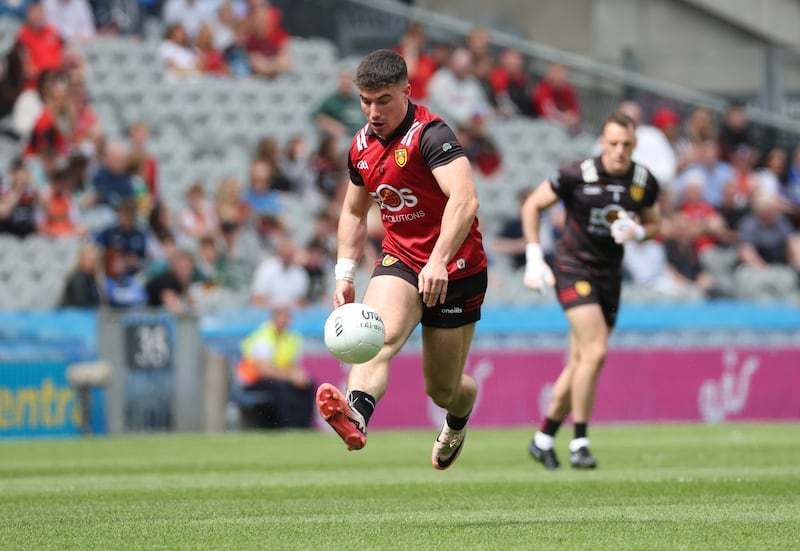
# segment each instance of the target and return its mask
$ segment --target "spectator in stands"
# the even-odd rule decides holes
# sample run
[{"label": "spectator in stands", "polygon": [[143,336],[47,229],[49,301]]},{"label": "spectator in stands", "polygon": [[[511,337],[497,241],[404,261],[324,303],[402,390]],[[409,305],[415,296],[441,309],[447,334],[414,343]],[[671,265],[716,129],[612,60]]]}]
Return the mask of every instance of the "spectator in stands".
[{"label": "spectator in stands", "polygon": [[705,175],[700,171],[694,170],[687,173],[684,177],[684,181],[679,199],[678,212],[683,215],[681,224],[685,226],[681,230],[693,238],[695,256],[699,257],[707,248],[713,248],[719,240],[723,240],[726,232],[726,225],[724,220],[714,207],[704,200]]},{"label": "spectator in stands", "polygon": [[135,199],[135,192],[133,180],[128,170],[128,148],[124,142],[111,142],[106,146],[100,166],[94,175],[91,184],[93,196],[92,205],[104,205],[115,209],[124,201]]},{"label": "spectator in stands", "polygon": [[250,69],[254,75],[270,78],[274,78],[291,70],[292,66],[292,59],[289,47],[290,34],[281,26],[282,15],[279,9],[273,6],[266,0],[248,0],[248,10],[245,20],[245,48],[248,52]]},{"label": "spectator in stands", "polygon": [[141,159],[139,176],[143,179],[147,190],[153,205],[159,198],[158,175],[158,161],[149,149],[150,129],[146,122],[142,121],[135,121],[128,129],[128,139],[130,148],[129,157],[137,157]]},{"label": "spectator in stands", "polygon": [[287,233],[276,239],[276,254],[262,261],[254,273],[252,285],[252,301],[253,305],[266,308],[279,304],[288,304],[294,307],[305,307],[308,294],[309,282],[308,274],[298,260],[297,248],[293,240]]},{"label": "spectator in stands", "polygon": [[93,38],[96,32],[94,19],[88,0],[42,0],[46,21],[51,22],[65,41],[87,41]]},{"label": "spectator in stands", "polygon": [[334,137],[343,149],[349,144],[352,138],[366,123],[359,97],[353,83],[353,72],[346,69],[339,72],[336,90],[331,94],[325,97],[313,114],[315,124],[319,130]]},{"label": "spectator in stands", "polygon": [[216,239],[209,235],[199,238],[197,249],[197,253],[194,260],[195,268],[195,279],[199,281],[204,288],[210,288],[222,284],[221,273],[220,269],[223,262]]},{"label": "spectator in stands", "polygon": [[719,152],[720,159],[726,162],[730,162],[734,150],[741,145],[753,146],[755,145],[753,140],[745,106],[744,104],[734,102],[726,109],[723,120],[719,127]]},{"label": "spectator in stands", "polygon": [[[689,284],[708,296],[719,294],[714,288],[715,282],[712,274],[705,270],[697,246],[696,224],[689,217],[686,213],[678,212],[673,215],[669,225],[669,233],[664,240],[664,248],[671,275],[677,283],[683,284],[684,292]],[[705,251],[713,250],[706,246]],[[626,256],[628,251],[626,246]]]},{"label": "spectator in stands", "polygon": [[239,403],[243,428],[307,428],[311,427],[315,385],[302,366],[303,340],[301,334],[291,329],[292,307],[278,304],[272,310],[271,320],[262,324],[241,343],[241,359],[236,370],[237,391],[233,398]]},{"label": "spectator in stands", "polygon": [[487,119],[491,113],[491,107],[482,87],[478,80],[472,73],[473,56],[468,49],[458,48],[453,52],[448,66],[437,70],[428,85],[429,102],[432,106],[451,126],[458,127],[467,125],[476,118]]},{"label": "spectator in stands", "polygon": [[73,187],[70,173],[66,165],[58,169],[51,175],[50,184],[41,194],[39,215],[37,225],[39,232],[51,238],[74,237],[79,237],[85,234],[86,229],[81,222],[78,207],[73,198]]},{"label": "spectator in stands", "polygon": [[255,160],[250,163],[249,186],[245,193],[244,198],[252,214],[258,217],[268,216],[279,217],[282,211],[282,207],[280,193],[272,187],[273,180],[275,176],[274,172],[275,167],[265,160]]},{"label": "spectator in stands", "polygon": [[675,191],[680,194],[687,175],[695,171],[703,172],[704,178],[704,200],[716,208],[721,203],[722,189],[734,179],[734,171],[731,165],[719,159],[719,144],[713,140],[707,140],[697,146],[697,161],[689,165],[675,180]]},{"label": "spectator in stands", "polygon": [[485,126],[480,118],[475,118],[468,124],[457,129],[456,134],[468,159],[479,175],[489,177],[496,173],[500,167],[502,162],[501,153],[491,138],[485,133]]},{"label": "spectator in stands", "polygon": [[624,272],[631,284],[643,290],[662,296],[677,298],[679,297],[683,300],[690,298],[698,299],[703,297],[700,293],[694,293],[690,296],[692,289],[691,282],[674,270],[668,261],[668,253],[664,243],[656,239],[652,239],[644,242],[630,242],[625,244],[625,253],[623,259],[623,266]]},{"label": "spectator in stands", "polygon": [[430,80],[438,68],[434,60],[425,50],[425,36],[423,24],[418,21],[412,21],[400,39],[399,44],[393,49],[402,56],[406,62],[408,69],[410,89],[410,98],[415,101],[420,101],[427,98],[427,87]]},{"label": "spectator in stands", "polygon": [[[501,221],[500,229],[495,237],[492,241],[491,252],[496,256],[503,257],[508,259],[510,267],[515,270],[519,269],[525,266],[526,256],[525,258],[526,242],[523,235],[521,218],[518,211],[516,214]],[[521,206],[532,191],[531,189],[525,189],[518,193],[518,202],[521,209]]]},{"label": "spectator in stands", "polygon": [[330,295],[332,282],[329,275],[334,267],[334,263],[331,259],[325,243],[320,239],[312,239],[303,249],[300,262],[307,274],[309,283],[306,301],[310,304],[322,304]]},{"label": "spectator in stands", "polygon": [[492,57],[490,34],[488,30],[484,27],[475,27],[468,32],[464,39],[464,47],[472,54],[472,58],[474,59],[481,56],[488,56]]},{"label": "spectator in stands", "polygon": [[159,48],[158,55],[166,75],[179,78],[196,76],[200,73],[198,56],[198,52],[191,44],[185,29],[179,22],[166,28],[165,36]]},{"label": "spectator in stands", "polygon": [[639,103],[629,100],[620,103],[619,110],[630,117],[636,124],[636,146],[634,151],[633,160],[642,164],[650,170],[662,186],[669,186],[676,174],[676,159],[671,145],[664,133],[657,127],[645,124],[643,111]]},{"label": "spectator in stands", "polygon": [[146,233],[146,255],[148,263],[158,262],[166,262],[169,249],[175,246],[175,234],[173,230],[171,211],[168,205],[162,202],[157,202],[150,211],[148,218],[148,225]]},{"label": "spectator in stands", "polygon": [[508,47],[501,51],[498,64],[492,71],[490,75],[491,88],[499,113],[506,118],[516,115],[535,116],[531,99],[531,85],[529,76],[525,68],[524,61],[522,54],[514,48]]},{"label": "spectator in stands", "polygon": [[215,213],[220,225],[220,230],[224,233],[227,228],[237,227],[243,225],[247,222],[249,215],[249,207],[243,196],[241,185],[238,179],[232,176],[227,176],[218,183],[215,199]]},{"label": "spectator in stands", "polygon": [[754,168],[758,154],[756,150],[746,145],[739,145],[732,154],[731,165],[733,172],[731,183],[732,190],[728,191],[734,196],[733,198],[737,206],[747,206],[749,203],[754,192],[758,189],[760,181],[755,173]]},{"label": "spectator in stands", "polygon": [[138,277],[134,276],[128,269],[128,255],[116,248],[104,247],[103,252],[105,276],[103,284],[108,305],[114,308],[124,308],[142,306],[146,303],[146,294],[144,286]]},{"label": "spectator in stands", "polygon": [[653,114],[651,122],[653,127],[661,131],[671,146],[675,161],[675,173],[682,170],[690,163],[694,161],[694,158],[691,145],[687,138],[682,134],[680,115],[674,110],[668,107],[660,107]]},{"label": "spectator in stands", "polygon": [[250,75],[250,69],[248,55],[244,45],[244,28],[241,20],[236,17],[232,0],[223,0],[217,9],[216,16],[210,23],[213,31],[214,49],[222,53],[225,62],[232,76],[239,77]]},{"label": "spectator in stands", "polygon": [[755,172],[755,177],[757,181],[757,186],[756,193],[762,192],[774,195],[780,195],[783,189],[786,175],[788,169],[787,165],[788,159],[786,152],[780,148],[772,148],[766,154],[764,158],[763,166]]},{"label": "spectator in stands", "polygon": [[84,77],[81,71],[68,72],[68,103],[67,110],[72,121],[71,132],[67,139],[72,149],[87,153],[91,153],[93,147],[92,142],[92,137],[101,123],[98,115],[91,101]]},{"label": "spectator in stands", "polygon": [[[60,70],[62,66],[62,58],[64,47],[64,42],[57,29],[48,22],[43,5],[37,2],[33,2],[28,5],[25,21],[18,31],[17,41],[25,47],[29,54],[32,67],[31,77],[35,79],[42,70]],[[35,80],[30,83],[35,84]]]},{"label": "spectator in stands", "polygon": [[717,125],[711,112],[705,108],[696,108],[690,114],[686,123],[685,134],[690,143],[695,144],[700,144],[710,140],[718,140],[718,130]]},{"label": "spectator in stands", "polygon": [[194,260],[191,253],[182,249],[178,249],[170,256],[169,269],[158,274],[147,280],[145,287],[148,307],[162,307],[173,314],[185,313],[191,310],[192,302],[188,291],[191,283],[194,270]]},{"label": "spectator in stands", "polygon": [[[29,56],[24,46],[16,42],[6,53],[0,65],[0,120],[15,113],[15,106],[21,96],[25,93],[27,84],[31,78],[30,72],[32,67],[29,61]],[[31,89],[31,93],[35,98],[40,109],[41,102],[35,89]],[[21,134],[16,131],[16,122],[12,117],[12,128],[19,138]],[[29,125],[32,126],[33,120]]]},{"label": "spectator in stands", "polygon": [[116,223],[102,230],[96,237],[96,241],[105,250],[115,250],[121,258],[122,264],[118,266],[115,258],[114,270],[110,272],[107,265],[106,272],[113,274],[121,270],[127,274],[136,274],[144,268],[147,257],[147,238],[145,234],[137,225],[137,211],[135,202],[131,200],[125,200],[120,202],[117,208],[117,218]]},{"label": "spectator in stands", "polygon": [[69,137],[71,136],[74,120],[70,111],[68,82],[65,74],[61,72],[51,73],[47,71],[43,71],[39,80],[40,87],[39,91],[43,102],[42,109],[31,130],[25,149],[25,156],[40,155],[46,151],[54,151],[60,156],[66,155],[70,148]]},{"label": "spectator in stands", "polygon": [[203,24],[209,23],[214,19],[217,2],[210,0],[166,0],[163,6],[162,16],[164,21],[168,26],[181,25],[190,40],[194,40],[197,36]]},{"label": "spectator in stands", "polygon": [[80,247],[75,267],[67,277],[59,306],[63,308],[96,308],[102,305],[105,301],[104,291],[102,283],[104,278],[98,249],[94,243],[85,243]]},{"label": "spectator in stands", "polygon": [[535,113],[540,117],[559,123],[571,132],[579,132],[582,119],[581,106],[576,92],[569,79],[569,74],[566,67],[557,63],[552,63],[548,67],[542,79],[537,82],[533,89],[532,98]]},{"label": "spectator in stands", "polygon": [[753,212],[742,219],[738,228],[738,252],[741,265],[736,272],[736,279],[741,298],[762,298],[766,295],[776,299],[784,299],[787,293],[797,289],[797,277],[800,270],[800,245],[788,218],[780,212],[780,204],[777,195],[762,192],[755,195],[752,204]]},{"label": "spectator in stands", "polygon": [[38,196],[29,171],[23,159],[17,158],[11,161],[10,168],[9,181],[2,180],[4,185],[0,189],[0,233],[7,233],[20,237],[24,237],[36,231],[36,211],[38,207]]},{"label": "spectator in stands", "polygon": [[179,213],[179,223],[178,228],[180,233],[185,239],[186,243],[191,243],[194,247],[202,237],[207,236],[215,237],[219,224],[213,204],[207,198],[203,185],[199,182],[194,182],[186,192],[186,203]]},{"label": "spectator in stands", "polygon": [[339,150],[336,138],[332,136],[328,135],[321,138],[316,151],[312,158],[312,166],[316,174],[316,189],[329,199],[335,198],[339,192],[345,185],[347,181],[346,168],[346,158],[339,154]]},{"label": "spectator in stands", "polygon": [[220,77],[229,75],[230,71],[225,60],[223,53],[215,47],[213,34],[213,30],[210,24],[204,23],[200,28],[195,39],[198,61],[197,66],[200,71],[205,74]]},{"label": "spectator in stands", "polygon": [[10,17],[16,20],[23,20],[25,16],[28,6],[36,0],[2,0],[0,3],[0,17],[5,16]]},{"label": "spectator in stands", "polygon": [[716,209],[725,224],[723,235],[717,241],[726,246],[734,245],[738,242],[737,229],[740,222],[750,211],[750,204],[749,197],[743,201],[737,189],[736,183],[731,182],[723,188],[721,203]]},{"label": "spectator in stands", "polygon": [[782,194],[788,206],[787,213],[796,229],[800,229],[800,144],[795,147],[792,156],[791,163],[787,171],[786,184],[782,192]]},{"label": "spectator in stands", "polygon": [[291,184],[291,191],[301,196],[313,191],[317,175],[312,166],[312,162],[308,142],[301,133],[290,138],[287,142],[279,164],[280,171]]}]

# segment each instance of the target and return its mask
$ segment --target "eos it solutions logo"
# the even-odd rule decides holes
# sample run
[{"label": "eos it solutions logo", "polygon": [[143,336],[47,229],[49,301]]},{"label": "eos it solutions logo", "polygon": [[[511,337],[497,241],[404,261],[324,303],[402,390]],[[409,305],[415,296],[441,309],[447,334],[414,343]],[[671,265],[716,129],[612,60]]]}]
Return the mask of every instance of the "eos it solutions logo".
[{"label": "eos it solutions logo", "polygon": [[418,205],[418,199],[409,188],[398,189],[388,184],[380,184],[371,194],[381,209],[387,210],[391,212],[398,212],[405,208],[412,208]]}]

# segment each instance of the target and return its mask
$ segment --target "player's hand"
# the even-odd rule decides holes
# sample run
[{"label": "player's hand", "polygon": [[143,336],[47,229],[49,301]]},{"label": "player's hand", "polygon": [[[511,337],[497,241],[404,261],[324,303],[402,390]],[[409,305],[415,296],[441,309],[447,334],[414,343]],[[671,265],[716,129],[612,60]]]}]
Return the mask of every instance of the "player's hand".
[{"label": "player's hand", "polygon": [[448,274],[446,264],[429,261],[421,270],[418,277],[418,290],[422,297],[423,302],[426,306],[431,307],[444,303],[446,299],[448,284]]},{"label": "player's hand", "polygon": [[550,267],[544,260],[541,246],[537,243],[529,243],[526,247],[526,262],[524,276],[524,282],[526,286],[540,293],[544,291],[545,286],[555,286],[555,278]]},{"label": "player's hand", "polygon": [[632,219],[622,210],[618,215],[616,219],[611,225],[611,235],[616,243],[622,245],[632,240],[641,241],[644,237],[644,228]]},{"label": "player's hand", "polygon": [[333,305],[335,309],[345,304],[354,302],[355,296],[355,290],[353,282],[345,279],[336,280],[336,282],[333,299]]}]

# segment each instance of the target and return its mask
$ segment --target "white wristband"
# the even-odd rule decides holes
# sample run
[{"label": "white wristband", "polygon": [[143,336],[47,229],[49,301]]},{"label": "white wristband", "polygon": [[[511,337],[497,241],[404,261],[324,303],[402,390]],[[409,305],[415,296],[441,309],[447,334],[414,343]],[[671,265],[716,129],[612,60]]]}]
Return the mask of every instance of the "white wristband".
[{"label": "white wristband", "polygon": [[645,238],[645,231],[644,227],[638,224],[634,224],[634,239],[638,242],[642,242]]},{"label": "white wristband", "polygon": [[543,262],[543,255],[540,243],[527,243],[525,251],[526,253],[526,260],[528,263],[535,262]]},{"label": "white wristband", "polygon": [[337,280],[343,279],[353,282],[355,275],[357,262],[355,260],[347,258],[339,258],[336,263],[334,270],[335,278]]}]

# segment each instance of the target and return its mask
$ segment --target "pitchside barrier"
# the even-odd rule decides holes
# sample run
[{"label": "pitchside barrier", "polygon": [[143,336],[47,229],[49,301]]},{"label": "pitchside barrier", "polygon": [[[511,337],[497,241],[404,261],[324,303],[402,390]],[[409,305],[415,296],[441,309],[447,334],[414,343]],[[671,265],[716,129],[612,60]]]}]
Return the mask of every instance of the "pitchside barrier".
[{"label": "pitchside barrier", "polygon": [[[238,359],[240,340],[267,318],[265,312],[254,309],[240,309],[203,316],[172,316],[158,310],[129,311],[0,313],[0,437],[72,436],[87,433],[146,431],[208,431],[225,429],[232,369]],[[800,419],[800,402],[792,395],[800,379],[800,309],[785,306],[719,302],[704,304],[623,306],[599,386],[594,418],[595,422],[710,422]],[[481,386],[471,423],[489,427],[529,426],[540,419],[566,355],[566,322],[558,306],[486,307],[466,369]],[[420,367],[420,339],[418,330],[393,364],[389,390],[370,424],[377,429],[439,426],[444,414],[424,396]],[[305,366],[314,379],[344,385],[349,367],[334,360],[322,345],[322,327],[329,309],[314,308],[296,312],[293,326],[305,336]],[[70,368],[108,365],[109,377],[87,377],[88,387],[66,377]]]}]

